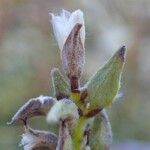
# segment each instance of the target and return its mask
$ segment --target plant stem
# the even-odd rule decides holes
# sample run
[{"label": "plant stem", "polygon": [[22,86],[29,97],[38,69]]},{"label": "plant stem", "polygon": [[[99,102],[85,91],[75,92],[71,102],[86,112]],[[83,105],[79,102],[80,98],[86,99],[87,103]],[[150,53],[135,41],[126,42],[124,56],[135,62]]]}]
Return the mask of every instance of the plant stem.
[{"label": "plant stem", "polygon": [[73,132],[72,138],[73,144],[74,149],[77,150],[81,150],[82,148],[82,143],[83,145],[82,141],[83,143],[84,126],[85,128],[86,119],[84,117],[80,117],[78,121],[77,125]]},{"label": "plant stem", "polygon": [[66,125],[64,121],[60,121],[59,132],[59,136],[57,145],[56,150],[64,150],[63,147],[64,147],[65,135],[65,131]]}]

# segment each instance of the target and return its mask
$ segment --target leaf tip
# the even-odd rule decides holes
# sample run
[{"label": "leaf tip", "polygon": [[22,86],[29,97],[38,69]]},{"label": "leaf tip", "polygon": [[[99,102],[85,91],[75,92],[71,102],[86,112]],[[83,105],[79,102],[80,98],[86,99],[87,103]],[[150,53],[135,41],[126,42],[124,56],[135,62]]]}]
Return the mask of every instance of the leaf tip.
[{"label": "leaf tip", "polygon": [[59,69],[58,68],[54,68],[51,70],[51,74],[52,76],[58,72],[59,72]]},{"label": "leaf tip", "polygon": [[124,62],[125,60],[126,50],[126,46],[122,46],[118,51],[119,58]]},{"label": "leaf tip", "polygon": [[16,123],[17,121],[15,117],[13,117],[10,121],[6,123],[8,125],[12,125]]},{"label": "leaf tip", "polygon": [[75,33],[78,33],[82,26],[82,24],[80,23],[76,23],[74,27]]}]

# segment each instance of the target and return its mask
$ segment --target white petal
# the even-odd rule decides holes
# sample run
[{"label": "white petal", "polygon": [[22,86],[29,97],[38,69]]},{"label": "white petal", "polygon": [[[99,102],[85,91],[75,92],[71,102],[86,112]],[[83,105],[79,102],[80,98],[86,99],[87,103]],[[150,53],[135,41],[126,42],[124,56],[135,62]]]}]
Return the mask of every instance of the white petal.
[{"label": "white petal", "polygon": [[85,36],[85,32],[84,17],[83,12],[80,10],[75,10],[77,11],[73,12],[69,20],[70,30],[70,32],[77,23],[83,24],[82,25],[82,27],[80,31],[81,31],[80,34],[83,46],[84,46]]},{"label": "white petal", "polygon": [[55,37],[58,43],[60,50],[62,50],[64,44],[67,38],[74,26],[78,23],[82,24],[82,27],[80,33],[81,31],[81,38],[83,46],[84,46],[85,36],[85,32],[84,19],[83,12],[81,10],[77,10],[72,13],[69,12],[65,10],[62,10],[61,14],[58,16],[53,15],[55,14],[50,13],[51,17],[52,17],[51,21],[53,28]]}]

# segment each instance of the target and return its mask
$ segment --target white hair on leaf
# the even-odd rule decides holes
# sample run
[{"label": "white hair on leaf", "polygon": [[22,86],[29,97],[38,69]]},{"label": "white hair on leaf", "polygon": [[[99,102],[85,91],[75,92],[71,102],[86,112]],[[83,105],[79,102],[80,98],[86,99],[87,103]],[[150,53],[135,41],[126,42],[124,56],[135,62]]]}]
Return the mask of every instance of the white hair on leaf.
[{"label": "white hair on leaf", "polygon": [[48,13],[50,14],[52,18],[51,17],[51,21],[53,28],[55,37],[58,43],[60,50],[64,49],[63,48],[63,46],[66,40],[74,26],[78,23],[82,25],[82,27],[80,31],[81,40],[84,47],[85,35],[85,30],[84,19],[83,12],[81,10],[77,10],[71,13],[71,12],[64,10],[63,9],[60,15],[55,15],[52,13]]},{"label": "white hair on leaf", "polygon": [[55,104],[56,99],[52,98],[52,97],[40,95],[40,96],[36,98],[37,101],[41,101],[40,102],[43,106],[44,104],[47,100],[52,99]]}]

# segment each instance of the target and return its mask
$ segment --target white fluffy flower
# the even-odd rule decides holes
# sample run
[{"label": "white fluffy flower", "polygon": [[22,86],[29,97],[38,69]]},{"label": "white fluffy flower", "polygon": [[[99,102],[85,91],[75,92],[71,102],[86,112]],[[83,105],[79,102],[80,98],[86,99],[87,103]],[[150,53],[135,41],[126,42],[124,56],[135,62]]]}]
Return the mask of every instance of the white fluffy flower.
[{"label": "white fluffy flower", "polygon": [[58,121],[62,121],[67,120],[72,122],[72,123],[78,119],[79,118],[78,109],[76,105],[70,100],[66,99],[63,99],[59,101],[52,107],[47,116],[47,120],[49,123],[53,123],[56,124],[60,122]]},{"label": "white fluffy flower", "polygon": [[83,12],[81,10],[77,10],[71,13],[71,12],[64,10],[63,9],[60,15],[55,15],[51,13],[50,14],[52,17],[51,21],[53,28],[55,37],[58,43],[60,50],[64,49],[63,48],[63,46],[67,38],[74,26],[78,23],[82,25],[82,27],[80,31],[80,35],[83,46],[84,46],[85,36],[85,32],[84,19]]}]

